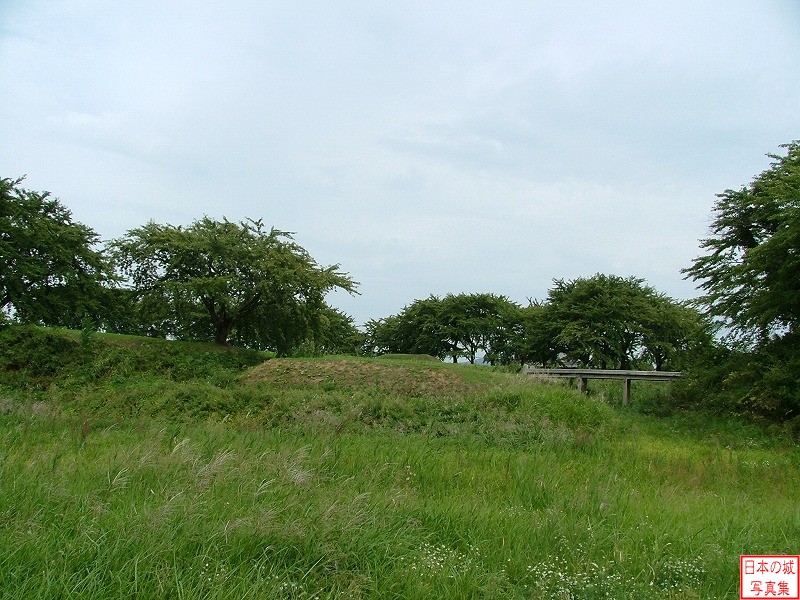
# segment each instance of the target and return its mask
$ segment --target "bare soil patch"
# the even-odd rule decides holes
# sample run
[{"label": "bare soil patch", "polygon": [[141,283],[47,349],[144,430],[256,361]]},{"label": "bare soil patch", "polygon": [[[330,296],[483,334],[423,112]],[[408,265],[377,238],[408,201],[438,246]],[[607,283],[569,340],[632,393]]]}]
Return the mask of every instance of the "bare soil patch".
[{"label": "bare soil patch", "polygon": [[301,388],[316,387],[327,390],[340,389],[383,392],[407,397],[440,396],[452,396],[469,391],[472,387],[457,373],[442,366],[405,365],[389,364],[379,362],[336,360],[327,361],[295,359],[272,359],[252,368],[246,378],[253,382],[263,382],[285,387]]}]

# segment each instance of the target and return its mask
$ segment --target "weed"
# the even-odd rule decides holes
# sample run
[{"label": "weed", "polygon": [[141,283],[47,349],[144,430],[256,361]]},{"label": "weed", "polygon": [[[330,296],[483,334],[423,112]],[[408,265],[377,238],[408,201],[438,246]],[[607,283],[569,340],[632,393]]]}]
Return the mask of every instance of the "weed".
[{"label": "weed", "polygon": [[[739,553],[796,553],[800,530],[796,500],[800,492],[800,455],[793,443],[753,425],[708,419],[677,410],[664,418],[609,404],[598,386],[588,398],[565,386],[541,385],[514,374],[427,361],[387,359],[270,361],[249,371],[252,357],[202,348],[183,357],[166,342],[118,340],[109,348],[102,334],[93,334],[92,344],[104,350],[72,362],[68,355],[31,370],[19,360],[45,351],[30,340],[21,341],[1,359],[0,420],[0,598],[345,598],[727,598],[736,595]],[[80,342],[66,335],[66,354]]]}]

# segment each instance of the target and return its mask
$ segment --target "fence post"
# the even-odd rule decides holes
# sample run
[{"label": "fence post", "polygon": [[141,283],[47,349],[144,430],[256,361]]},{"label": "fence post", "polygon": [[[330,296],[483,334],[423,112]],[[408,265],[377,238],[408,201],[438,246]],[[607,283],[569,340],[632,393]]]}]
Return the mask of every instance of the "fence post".
[{"label": "fence post", "polygon": [[631,379],[628,378],[624,379],[623,396],[623,405],[626,406],[629,404],[630,395],[631,391]]}]

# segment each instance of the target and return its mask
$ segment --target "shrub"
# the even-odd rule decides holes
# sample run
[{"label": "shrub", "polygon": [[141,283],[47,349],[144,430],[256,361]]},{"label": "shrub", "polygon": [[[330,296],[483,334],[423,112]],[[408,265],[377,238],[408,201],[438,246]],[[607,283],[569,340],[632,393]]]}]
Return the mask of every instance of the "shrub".
[{"label": "shrub", "polygon": [[674,386],[676,402],[682,406],[710,411],[719,414],[729,414],[750,419],[762,419],[774,422],[789,422],[800,417],[800,337],[791,334],[774,340],[751,352],[721,351],[705,360],[688,372],[686,380]]},{"label": "shrub", "polygon": [[44,386],[52,379],[77,366],[82,362],[83,356],[79,349],[79,343],[47,329],[29,325],[10,325],[0,329],[0,367],[0,379],[7,383],[23,383],[36,386]]}]

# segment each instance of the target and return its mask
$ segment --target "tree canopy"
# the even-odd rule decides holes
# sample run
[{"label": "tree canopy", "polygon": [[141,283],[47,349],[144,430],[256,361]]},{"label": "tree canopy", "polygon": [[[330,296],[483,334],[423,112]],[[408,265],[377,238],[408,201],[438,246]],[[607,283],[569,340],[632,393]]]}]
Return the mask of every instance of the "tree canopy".
[{"label": "tree canopy", "polygon": [[728,189],[717,195],[709,237],[700,242],[705,251],[684,273],[699,283],[704,295],[696,301],[730,333],[727,351],[697,366],[691,389],[694,398],[703,398],[704,404],[729,413],[743,413],[782,421],[794,420],[796,431],[800,431],[800,255],[800,142],[796,141],[780,146],[786,150],[785,155],[769,154],[771,166],[738,190]]},{"label": "tree canopy", "polygon": [[519,307],[503,296],[486,293],[449,294],[443,298],[433,296],[420,300],[416,300],[397,315],[369,322],[367,337],[370,351],[378,353],[424,353],[443,359],[449,356],[454,362],[464,356],[471,363],[475,362],[479,351],[483,350],[486,355],[491,357],[493,349],[503,344],[506,337],[506,327],[513,312]]},{"label": "tree canopy", "polygon": [[355,324],[353,317],[336,308],[325,305],[322,309],[319,318],[319,330],[312,336],[304,341],[304,345],[297,349],[304,355],[310,355],[314,356],[340,354],[351,355],[361,354],[365,341],[365,337]]},{"label": "tree canopy", "polygon": [[[640,278],[598,274],[589,278],[580,278],[570,281],[556,280],[548,295],[541,317],[549,330],[552,348],[564,356],[566,360],[590,367],[628,369],[638,365],[661,370],[673,359],[704,338],[703,322],[697,312],[659,293]],[[545,355],[553,350],[547,346],[543,351]]]},{"label": "tree canopy", "polygon": [[559,356],[562,352],[562,347],[557,344],[558,326],[550,318],[548,304],[530,299],[527,307],[518,306],[516,310],[509,312],[505,328],[507,335],[503,343],[495,343],[493,354],[501,364],[510,364],[516,362],[523,364],[546,366],[559,364]]},{"label": "tree canopy", "polygon": [[478,352],[484,350],[486,360],[491,360],[496,351],[509,334],[508,328],[512,314],[519,307],[504,296],[487,293],[474,293],[472,294],[449,294],[441,301],[440,312],[441,331],[445,342],[449,349],[449,353],[455,361],[458,357],[464,357],[474,365]]},{"label": "tree canopy", "polygon": [[182,338],[199,339],[208,338],[225,345],[231,340],[249,346],[272,349],[283,354],[320,331],[325,294],[333,289],[342,289],[355,294],[357,284],[336,265],[322,268],[288,233],[264,227],[262,221],[217,221],[205,217],[186,227],[150,223],[130,231],[111,245],[113,255],[135,293],[138,306],[157,319],[155,325],[160,331]]},{"label": "tree canopy", "polygon": [[367,324],[368,353],[426,353],[443,359],[464,357],[473,364],[481,350],[486,361],[508,365],[514,362],[547,365],[574,363],[589,367],[626,369],[635,367],[662,369],[681,365],[690,350],[710,340],[706,326],[698,312],[659,293],[639,279],[597,274],[590,278],[580,278],[572,281],[556,280],[545,302],[531,302],[524,308],[505,297],[492,294],[449,294],[443,298],[431,296],[423,300],[416,300],[397,314]]},{"label": "tree canopy", "polygon": [[440,319],[441,299],[432,295],[426,299],[416,300],[402,310],[399,314],[380,319],[370,321],[366,324],[367,334],[366,348],[369,353],[380,354],[392,353],[415,354],[427,354],[442,359],[447,356],[451,349],[444,338]]},{"label": "tree canopy", "polygon": [[21,322],[80,328],[85,319],[97,320],[104,311],[106,292],[104,285],[113,279],[113,270],[101,251],[93,249],[99,240],[97,234],[89,227],[72,219],[71,212],[48,192],[37,192],[24,189],[21,185],[23,179],[7,179],[0,179],[0,312]]},{"label": "tree canopy", "polygon": [[695,259],[692,266],[683,272],[699,283],[704,293],[698,302],[736,332],[757,343],[765,341],[770,335],[797,331],[800,319],[800,201],[800,141],[781,146],[787,150],[786,155],[770,154],[771,166],[739,190],[728,189],[717,196],[710,236],[700,242],[705,254]]}]

